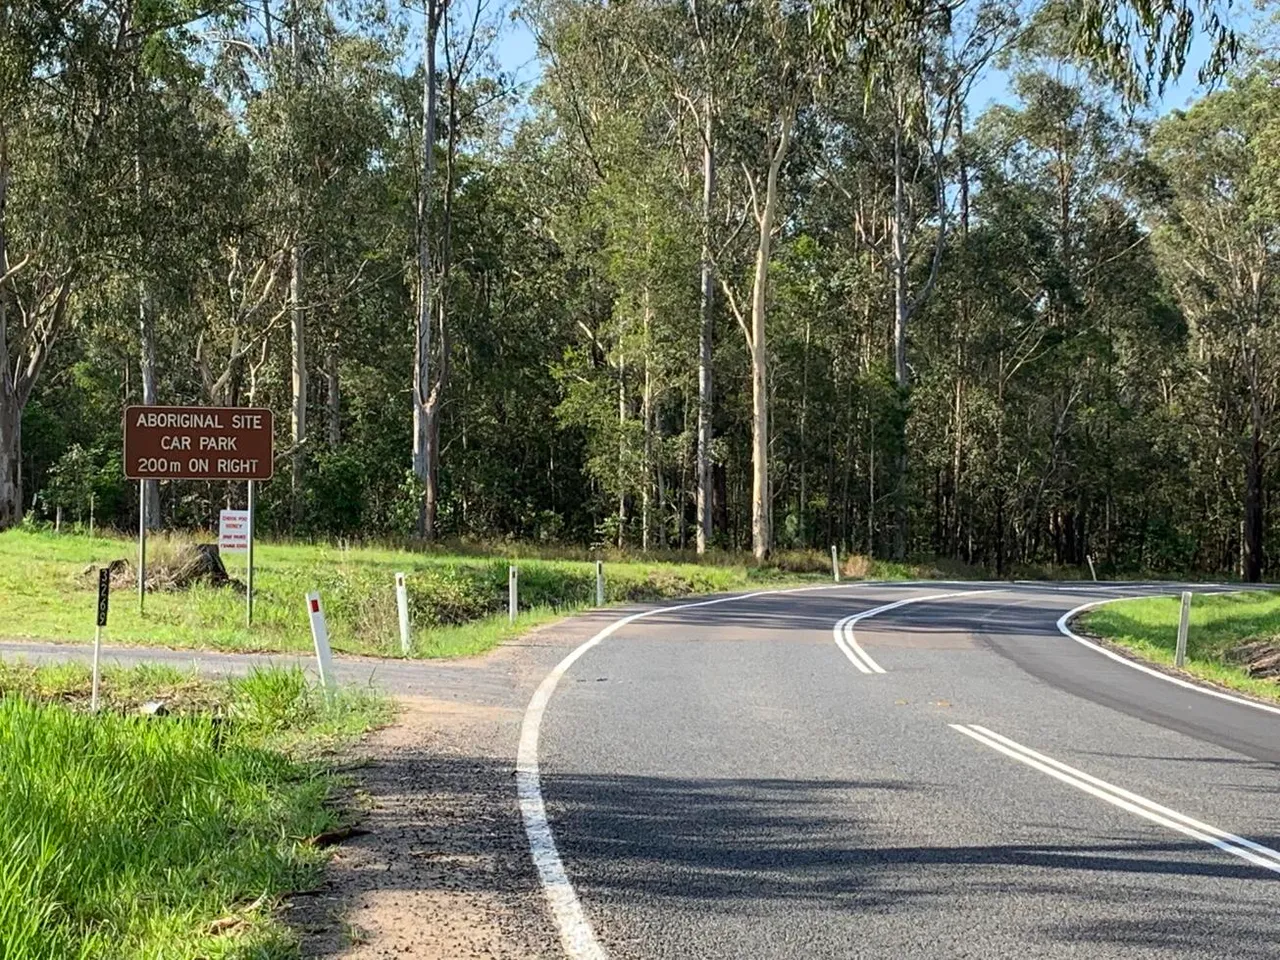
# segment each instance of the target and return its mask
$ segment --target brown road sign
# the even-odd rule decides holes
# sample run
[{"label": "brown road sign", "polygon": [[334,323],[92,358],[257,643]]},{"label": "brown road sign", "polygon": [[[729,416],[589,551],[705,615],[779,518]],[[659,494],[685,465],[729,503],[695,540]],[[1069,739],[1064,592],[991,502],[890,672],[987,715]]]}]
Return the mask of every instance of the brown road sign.
[{"label": "brown road sign", "polygon": [[124,416],[124,443],[125,477],[131,479],[264,480],[273,474],[273,420],[271,411],[263,408],[128,406]]}]

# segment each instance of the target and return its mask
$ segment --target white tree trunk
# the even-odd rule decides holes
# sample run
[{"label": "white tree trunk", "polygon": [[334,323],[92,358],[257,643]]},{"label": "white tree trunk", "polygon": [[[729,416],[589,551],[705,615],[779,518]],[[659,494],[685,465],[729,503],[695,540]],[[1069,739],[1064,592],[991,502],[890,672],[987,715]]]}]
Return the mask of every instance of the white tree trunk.
[{"label": "white tree trunk", "polygon": [[652,445],[653,416],[652,405],[652,384],[650,331],[651,316],[650,293],[646,284],[643,294],[644,371],[643,378],[642,411],[643,436],[641,482],[641,552],[648,552],[650,544],[652,476],[653,470]]},{"label": "white tree trunk", "polygon": [[295,496],[301,489],[304,458],[304,447],[307,437],[307,377],[305,343],[305,319],[303,306],[305,261],[302,247],[295,241],[290,253],[291,365],[291,438],[293,447],[291,477],[291,488]]},{"label": "white tree trunk", "polygon": [[715,160],[713,136],[713,119],[710,102],[706,106],[703,159],[703,182],[701,284],[697,422],[696,491],[697,518],[696,551],[700,555],[706,552],[711,533],[711,466],[714,311],[714,272],[711,247],[711,222],[715,183]]},{"label": "white tree trunk", "polygon": [[768,457],[769,449],[767,346],[766,328],[768,279],[772,234],[777,214],[779,172],[789,146],[794,114],[794,108],[786,111],[782,117],[780,137],[768,170],[763,207],[757,210],[759,230],[752,292],[750,349],[752,369],[752,524],[753,554],[759,560],[766,559],[772,548],[771,495]]}]

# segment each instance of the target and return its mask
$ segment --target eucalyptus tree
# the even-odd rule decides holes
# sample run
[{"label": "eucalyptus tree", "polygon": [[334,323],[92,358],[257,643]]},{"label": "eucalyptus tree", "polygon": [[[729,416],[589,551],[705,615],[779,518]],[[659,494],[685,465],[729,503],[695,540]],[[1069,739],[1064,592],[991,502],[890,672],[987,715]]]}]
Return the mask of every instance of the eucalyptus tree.
[{"label": "eucalyptus tree", "polygon": [[1199,376],[1205,412],[1211,419],[1207,439],[1196,455],[1214,465],[1204,472],[1211,476],[1229,469],[1237,484],[1240,573],[1251,583],[1262,578],[1265,560],[1265,486],[1268,469],[1280,446],[1280,180],[1274,145],[1280,132],[1280,96],[1277,92],[1275,64],[1264,61],[1223,89],[1161,122],[1152,139],[1152,154],[1168,183],[1156,209],[1155,242],[1191,331],[1191,361]]}]

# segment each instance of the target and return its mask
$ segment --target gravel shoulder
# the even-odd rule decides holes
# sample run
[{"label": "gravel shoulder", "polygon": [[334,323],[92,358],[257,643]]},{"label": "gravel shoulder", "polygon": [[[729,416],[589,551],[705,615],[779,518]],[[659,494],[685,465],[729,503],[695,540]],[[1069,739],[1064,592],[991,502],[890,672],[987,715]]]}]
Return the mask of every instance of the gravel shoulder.
[{"label": "gravel shoulder", "polygon": [[[394,661],[352,657],[335,658],[340,683],[376,686],[397,697],[402,709],[395,723],[369,736],[353,750],[347,768],[352,784],[349,800],[359,816],[355,834],[338,846],[319,889],[301,892],[286,906],[286,917],[298,933],[304,957],[358,959],[393,957],[420,960],[557,957],[561,950],[529,857],[514,787],[515,754],[523,712],[537,683],[566,652],[634,607],[596,611],[545,625],[478,658],[447,661]],[[103,652],[104,664],[162,663],[207,674],[241,674],[263,666],[298,666],[312,672],[313,662],[295,656],[230,654],[109,646]],[[0,657],[30,661],[89,660],[90,646],[0,641]]]}]

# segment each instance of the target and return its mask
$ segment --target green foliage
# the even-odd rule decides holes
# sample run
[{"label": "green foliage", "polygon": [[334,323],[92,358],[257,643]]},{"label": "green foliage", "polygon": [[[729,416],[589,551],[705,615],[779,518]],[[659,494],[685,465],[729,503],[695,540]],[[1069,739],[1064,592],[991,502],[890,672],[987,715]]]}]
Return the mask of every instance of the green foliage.
[{"label": "green foliage", "polygon": [[[6,786],[0,798],[0,940],[6,956],[29,958],[137,958],[158,956],[285,957],[294,952],[293,934],[273,916],[276,897],[313,882],[324,855],[307,840],[334,826],[338,814],[326,803],[333,783],[319,763],[298,759],[301,745],[342,731],[355,734],[386,717],[386,706],[365,696],[342,697],[333,709],[298,673],[270,672],[219,685],[150,673],[108,672],[104,680],[105,711],[95,717],[85,710],[89,680],[84,668],[30,668],[8,664],[0,668],[0,775]],[[173,717],[153,718],[118,713],[119,698],[174,693],[184,694]],[[226,920],[227,932],[210,932],[214,920]]]},{"label": "green foliage", "polygon": [[[1200,596],[1193,597],[1189,622],[1186,669],[1195,676],[1263,698],[1280,701],[1280,685],[1276,681],[1251,677],[1232,654],[1242,644],[1259,640],[1280,644],[1280,594],[1267,592]],[[1170,596],[1118,602],[1106,605],[1084,615],[1080,623],[1087,631],[1127,648],[1147,659],[1170,666],[1175,660],[1177,632],[1180,616],[1180,597]]]}]

